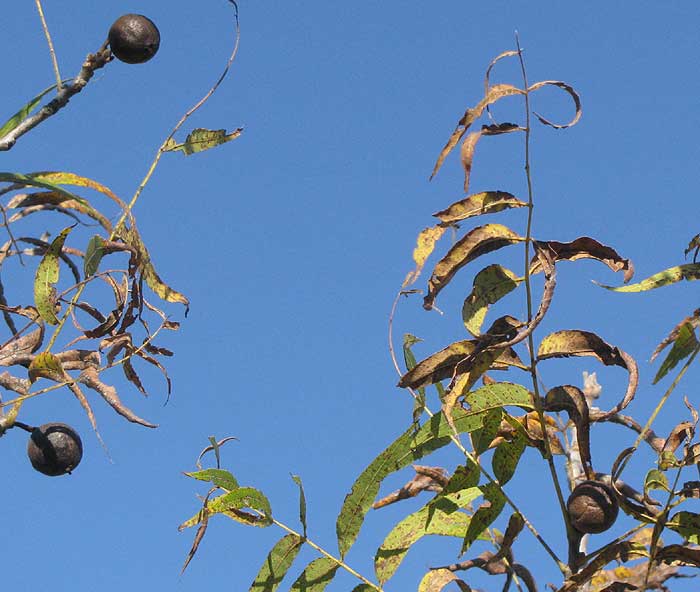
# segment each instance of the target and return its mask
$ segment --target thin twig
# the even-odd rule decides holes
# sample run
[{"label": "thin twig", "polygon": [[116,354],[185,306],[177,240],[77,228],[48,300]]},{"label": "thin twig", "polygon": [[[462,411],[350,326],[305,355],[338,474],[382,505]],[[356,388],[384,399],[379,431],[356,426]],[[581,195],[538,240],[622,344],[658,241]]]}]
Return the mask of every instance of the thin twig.
[{"label": "thin twig", "polygon": [[41,20],[42,28],[46,38],[57,83],[57,91],[60,93],[63,87],[57,59],[52,40],[45,18],[42,5],[40,0],[34,0]]}]

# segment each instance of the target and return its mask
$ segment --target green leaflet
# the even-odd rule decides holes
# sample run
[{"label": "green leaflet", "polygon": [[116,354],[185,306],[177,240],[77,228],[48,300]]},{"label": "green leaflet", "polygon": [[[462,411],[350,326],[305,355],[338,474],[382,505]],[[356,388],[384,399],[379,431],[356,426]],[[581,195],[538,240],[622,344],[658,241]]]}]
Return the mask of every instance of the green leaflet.
[{"label": "green leaflet", "polygon": [[[43,97],[58,86],[54,84],[44,90],[32,99],[26,104],[22,108],[3,124],[0,130],[0,139],[16,128],[38,105]],[[68,82],[69,79],[62,82]]]},{"label": "green leaflet", "polygon": [[84,273],[85,277],[89,277],[93,275],[97,272],[99,265],[104,254],[103,245],[105,240],[99,235],[94,235],[89,242],[85,253],[84,262]]},{"label": "green leaflet", "polygon": [[227,134],[225,129],[213,130],[202,128],[195,128],[187,137],[184,143],[179,144],[171,137],[162,151],[169,152],[181,151],[184,155],[189,155],[210,149],[238,138],[242,132],[242,128],[238,128],[231,133]]},{"label": "green leaflet", "polygon": [[660,380],[682,360],[690,355],[698,345],[694,329],[690,323],[685,323],[680,328],[677,336],[674,342],[673,346],[661,365],[652,383],[655,384]]},{"label": "green leaflet", "polygon": [[491,483],[481,486],[485,502],[477,510],[472,517],[464,537],[461,553],[466,552],[473,542],[481,537],[485,531],[498,517],[505,506],[506,500],[499,485],[494,483]]},{"label": "green leaflet", "polygon": [[291,587],[291,591],[306,592],[322,592],[333,578],[339,566],[336,562],[326,557],[321,557],[309,563]]},{"label": "green leaflet", "polygon": [[31,173],[27,174],[13,173],[0,173],[0,182],[4,182],[18,184],[24,186],[29,186],[38,187],[51,190],[59,193],[70,199],[76,200],[82,204],[89,206],[88,202],[82,198],[64,189],[58,185],[44,178],[46,176],[41,173]]},{"label": "green leaflet", "polygon": [[[362,473],[354,483],[350,492],[346,496],[336,523],[336,529],[340,553],[343,558],[357,538],[365,516],[377,495],[382,480],[388,475],[433,452],[449,443],[452,430],[444,415],[440,413],[426,422],[416,431],[414,426],[410,427],[372,462]],[[456,407],[453,413],[454,424],[458,433],[471,432],[482,427],[483,415],[468,412]]]},{"label": "green leaflet", "polygon": [[485,411],[498,408],[505,406],[517,406],[527,410],[533,410],[534,408],[531,395],[529,391],[520,385],[506,382],[500,382],[484,386],[468,394],[465,401],[470,405],[470,409],[472,413]]},{"label": "green leaflet", "polygon": [[501,485],[505,485],[514,475],[518,463],[527,445],[527,441],[524,435],[520,432],[516,432],[516,435],[511,442],[506,441],[498,445],[492,459],[492,467],[495,477]]},{"label": "green leaflet", "polygon": [[211,468],[195,472],[186,472],[185,475],[192,478],[203,481],[210,482],[214,485],[220,487],[229,491],[233,491],[239,487],[238,483],[234,476],[228,471],[220,469],[215,469]]},{"label": "green leaflet", "polygon": [[473,288],[469,296],[465,299],[462,310],[462,317],[466,328],[473,336],[479,336],[489,305],[493,304],[516,288],[520,279],[509,270],[499,265],[495,264],[482,269],[475,277],[473,283]]},{"label": "green leaflet", "polygon": [[[272,522],[271,508],[268,500],[262,492],[250,487],[239,487],[234,490],[211,500],[206,504],[207,515],[222,513],[235,520],[244,524],[261,527],[269,526]],[[179,527],[179,531],[196,525],[202,521],[202,511],[184,522]],[[254,513],[246,512],[246,508],[257,511]]]},{"label": "green leaflet", "polygon": [[46,378],[56,382],[64,380],[66,374],[60,361],[52,352],[43,352],[34,357],[28,368],[28,375],[30,382],[34,382],[39,378]]},{"label": "green leaflet", "polygon": [[34,284],[34,296],[35,304],[40,315],[43,320],[52,325],[58,324],[59,320],[55,313],[55,305],[56,293],[54,285],[59,281],[59,257],[66,239],[73,227],[68,227],[63,230],[54,240],[44,255],[37,269]]},{"label": "green leaflet", "polygon": [[412,545],[425,536],[432,535],[450,536],[463,538],[470,521],[470,516],[458,510],[465,507],[472,501],[482,495],[480,487],[472,487],[454,493],[438,497],[431,501],[422,508],[403,519],[389,533],[377,551],[375,557],[375,572],[381,586],[392,577],[402,562]]},{"label": "green leaflet", "polygon": [[300,520],[303,530],[303,535],[306,536],[307,534],[307,507],[304,489],[302,481],[299,475],[291,475],[294,482],[298,485],[299,489],[299,512]]},{"label": "green leaflet", "polygon": [[302,547],[304,542],[303,538],[293,534],[287,534],[276,543],[269,553],[250,587],[249,592],[275,592],[290,568]]},{"label": "green leaflet", "polygon": [[666,523],[666,526],[678,533],[688,541],[693,544],[700,544],[700,515],[692,512],[682,511],[675,514],[670,521]]},{"label": "green leaflet", "polygon": [[653,275],[637,283],[619,287],[613,287],[601,284],[597,284],[606,289],[617,292],[639,292],[651,290],[678,282],[682,280],[690,281],[700,279],[700,263],[693,263],[672,267]]}]

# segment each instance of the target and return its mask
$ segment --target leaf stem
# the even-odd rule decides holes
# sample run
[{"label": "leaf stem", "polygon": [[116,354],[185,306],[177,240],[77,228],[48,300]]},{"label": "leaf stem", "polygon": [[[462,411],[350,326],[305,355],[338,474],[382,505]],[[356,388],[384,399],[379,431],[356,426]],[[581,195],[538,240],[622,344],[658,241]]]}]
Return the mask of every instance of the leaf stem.
[{"label": "leaf stem", "polygon": [[[517,51],[524,88],[525,124],[524,167],[527,185],[528,197],[528,210],[526,236],[524,243],[524,281],[526,290],[527,312],[527,323],[531,324],[533,317],[532,289],[530,267],[530,246],[532,242],[532,233],[534,206],[534,194],[531,169],[530,147],[531,139],[531,123],[529,85],[525,63],[518,33],[516,31],[515,36]],[[567,528],[567,533],[571,531],[566,505],[556,469],[547,432],[547,426],[539,390],[539,383],[537,373],[537,358],[535,354],[535,348],[533,332],[530,332],[527,337],[530,357],[529,371],[531,375],[533,387],[533,401],[541,426],[547,461],[561,511]]]},{"label": "leaf stem", "polygon": [[342,560],[336,557],[328,552],[309,538],[296,531],[285,524],[273,518],[272,517],[272,522],[277,526],[284,530],[288,533],[298,537],[304,541],[304,542],[327,558],[334,562],[340,567],[363,582],[368,586],[377,592],[383,592],[383,589],[379,586],[366,578],[356,571]]}]

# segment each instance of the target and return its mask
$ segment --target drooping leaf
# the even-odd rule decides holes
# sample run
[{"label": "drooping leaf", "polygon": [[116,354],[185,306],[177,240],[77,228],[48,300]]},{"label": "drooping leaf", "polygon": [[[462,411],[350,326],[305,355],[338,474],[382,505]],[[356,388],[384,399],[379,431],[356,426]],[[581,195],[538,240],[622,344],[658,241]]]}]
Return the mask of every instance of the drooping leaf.
[{"label": "drooping leaf", "polygon": [[54,285],[59,281],[59,257],[66,239],[73,227],[68,227],[63,230],[53,241],[43,257],[37,269],[34,282],[34,299],[36,307],[43,320],[52,325],[58,324],[59,320],[55,314],[56,294]]},{"label": "drooping leaf", "polygon": [[45,95],[57,88],[57,84],[54,84],[44,90],[32,99],[26,104],[16,113],[5,122],[0,129],[0,138],[2,138],[13,130],[27,117],[35,110]]},{"label": "drooping leaf", "polygon": [[[573,261],[581,259],[594,259],[606,264],[613,272],[624,271],[623,279],[624,283],[629,282],[634,273],[634,267],[631,261],[622,257],[612,248],[604,245],[589,237],[580,237],[570,242],[564,243],[553,241],[537,241],[538,245],[549,253],[554,261],[560,261],[564,260]],[[543,269],[535,257],[531,263],[530,273],[534,274],[539,272]]]},{"label": "drooping leaf", "polygon": [[673,284],[685,280],[690,281],[700,279],[700,263],[692,263],[672,267],[651,276],[637,283],[619,287],[615,287],[599,284],[602,288],[617,292],[643,292]]},{"label": "drooping leaf", "polygon": [[569,385],[553,387],[546,393],[544,409],[550,412],[566,412],[574,425],[579,454],[586,478],[593,480],[595,476],[592,465],[590,446],[590,418],[588,402],[583,392],[575,386]]},{"label": "drooping leaf", "polygon": [[477,510],[472,517],[463,540],[461,552],[464,553],[486,530],[498,517],[504,508],[506,501],[505,497],[499,485],[494,483],[490,483],[480,487],[483,494],[484,501]]},{"label": "drooping leaf", "polygon": [[213,130],[202,128],[195,128],[187,137],[184,143],[179,144],[171,138],[164,149],[165,152],[181,151],[185,155],[189,155],[207,150],[218,146],[238,138],[244,129],[239,128],[228,134],[225,129]]},{"label": "drooping leaf", "polygon": [[[388,475],[448,444],[451,440],[452,429],[443,414],[436,414],[416,431],[414,426],[410,427],[369,465],[356,480],[346,497],[336,523],[336,529],[340,553],[344,556],[356,540],[365,517],[378,493],[381,482]],[[453,416],[455,429],[460,433],[473,431],[482,426],[482,415],[468,413],[460,409],[455,409]]]},{"label": "drooping leaf", "polygon": [[[417,389],[452,377],[458,365],[463,362],[475,352],[478,341],[474,340],[463,340],[452,344],[421,361],[401,378],[398,384],[399,387]],[[524,370],[525,366],[514,351],[509,348],[501,354],[491,367],[494,370],[507,368],[513,365]]]},{"label": "drooping leaf", "polygon": [[557,357],[584,356],[593,356],[605,365],[614,365],[619,366],[627,370],[629,374],[627,391],[615,407],[604,413],[596,413],[594,421],[604,421],[625,408],[634,397],[638,383],[638,369],[635,360],[621,349],[611,346],[594,333],[577,330],[565,330],[549,334],[541,342],[536,356],[541,360]]},{"label": "drooping leaf", "polygon": [[486,107],[505,97],[520,94],[524,94],[522,90],[507,84],[497,84],[487,88],[484,98],[476,105],[472,108],[468,109],[460,119],[453,133],[439,155],[430,177],[431,180],[437,173],[441,167],[445,159],[454,148],[471,126],[483,113]]},{"label": "drooping leaf", "polygon": [[0,349],[0,366],[25,365],[27,360],[31,360],[31,355],[41,347],[44,337],[44,324],[39,324],[41,325],[28,334],[13,338],[5,343]]},{"label": "drooping leaf", "polygon": [[451,280],[458,271],[469,262],[484,254],[523,240],[520,236],[505,226],[498,224],[488,224],[476,228],[468,233],[452,247],[446,255],[436,264],[428,284],[428,293],[424,298],[424,308],[430,311],[438,294]]},{"label": "drooping leaf", "polygon": [[417,496],[421,493],[427,491],[434,491],[441,492],[448,482],[445,470],[439,467],[420,465],[414,464],[415,475],[399,489],[391,493],[376,501],[372,505],[372,509],[378,509],[397,502]]},{"label": "drooping leaf", "polygon": [[180,575],[184,574],[185,571],[197,552],[200,544],[203,539],[208,527],[208,514],[203,513],[201,522],[200,522],[192,544],[182,568],[181,569]]},{"label": "drooping leaf", "polygon": [[698,341],[692,323],[686,323],[679,328],[673,347],[661,365],[652,383],[655,384],[665,376],[681,361],[691,355],[698,346]]},{"label": "drooping leaf", "polygon": [[476,216],[499,212],[505,209],[524,207],[528,204],[520,200],[508,192],[498,191],[488,191],[471,195],[454,203],[447,208],[432,215],[438,218],[444,224],[452,224]]},{"label": "drooping leaf", "polygon": [[575,125],[580,119],[582,114],[581,101],[575,89],[569,85],[561,81],[548,80],[546,81],[541,81],[533,84],[528,88],[528,92],[532,93],[545,86],[554,86],[563,90],[571,97],[574,102],[575,110],[575,115],[567,124],[556,124],[546,119],[536,112],[534,113],[541,123],[552,127],[556,129],[564,129]]},{"label": "drooping leaf", "polygon": [[10,219],[11,223],[35,211],[41,211],[49,209],[56,209],[63,212],[79,221],[73,212],[86,215],[99,223],[107,232],[111,231],[112,225],[108,218],[90,205],[87,201],[82,199],[78,200],[69,198],[63,193],[56,191],[46,191],[27,194],[19,194],[10,199],[7,205],[7,209],[19,209],[19,213],[13,215]]},{"label": "drooping leaf", "polygon": [[214,485],[228,491],[232,491],[238,488],[238,483],[234,476],[229,471],[211,468],[195,472],[185,472],[184,474],[189,477],[202,481],[210,482]]},{"label": "drooping leaf", "polygon": [[299,503],[299,512],[300,522],[303,529],[303,534],[306,538],[307,530],[307,510],[306,499],[303,484],[300,476],[296,475],[290,475],[299,488],[299,496],[300,498]]},{"label": "drooping leaf", "polygon": [[688,323],[692,329],[700,327],[700,309],[696,309],[693,313],[685,318],[676,325],[670,332],[659,344],[655,349],[651,356],[650,361],[654,361],[661,351],[669,345],[674,343],[678,337],[682,328]]},{"label": "drooping leaf", "polygon": [[415,269],[408,273],[401,287],[406,288],[414,283],[418,279],[427,260],[433,252],[436,243],[442,236],[447,229],[446,226],[439,225],[426,228],[419,233],[416,246],[413,252],[413,259],[416,265]]},{"label": "drooping leaf", "polygon": [[462,538],[470,522],[470,515],[458,510],[466,508],[475,499],[482,495],[481,488],[473,487],[455,493],[437,497],[417,511],[409,515],[394,526],[376,552],[374,564],[376,576],[380,585],[384,585],[395,573],[413,544],[425,536],[432,535],[449,536]]},{"label": "drooping leaf", "polygon": [[466,328],[473,336],[479,336],[489,305],[493,304],[515,289],[521,280],[509,270],[497,264],[493,264],[481,270],[475,277],[473,283],[473,288],[469,296],[465,299],[462,310],[462,317]]},{"label": "drooping leaf", "polygon": [[304,543],[304,539],[294,534],[287,534],[276,543],[269,553],[249,589],[249,592],[275,592],[286,575],[302,547]]},{"label": "drooping leaf", "polygon": [[462,592],[471,592],[471,588],[466,583],[459,579],[455,573],[445,568],[441,568],[428,571],[419,584],[418,592],[442,592],[446,586],[452,582],[456,583]]},{"label": "drooping leaf", "polygon": [[700,234],[697,234],[690,240],[688,245],[683,254],[687,257],[687,256],[691,251],[695,250],[693,261],[695,264],[697,257],[698,253],[700,250]]},{"label": "drooping leaf", "polygon": [[147,285],[163,300],[174,303],[182,303],[186,308],[186,315],[189,308],[189,301],[184,295],[168,286],[158,275],[151,261],[150,255],[143,242],[135,226],[132,225],[129,229],[125,227],[121,229],[122,237],[128,245],[132,247],[138,255],[137,265]]},{"label": "drooping leaf", "polygon": [[322,592],[332,580],[339,567],[338,563],[326,557],[321,557],[310,562],[292,585],[290,590],[293,592]]},{"label": "drooping leaf", "polygon": [[664,547],[657,552],[656,557],[658,560],[666,562],[677,562],[682,565],[700,567],[700,549],[696,548],[691,548],[687,546],[678,544],[673,544]]}]

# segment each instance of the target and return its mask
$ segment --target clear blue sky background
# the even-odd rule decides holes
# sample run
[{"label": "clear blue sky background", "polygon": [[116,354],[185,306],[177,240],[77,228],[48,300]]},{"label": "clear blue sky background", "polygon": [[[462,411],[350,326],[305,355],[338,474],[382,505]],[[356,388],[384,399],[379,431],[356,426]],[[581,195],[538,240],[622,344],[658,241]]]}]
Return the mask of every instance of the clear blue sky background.
[{"label": "clear blue sky background", "polygon": [[[593,3],[585,6],[560,2],[240,2],[242,41],[230,79],[188,126],[246,128],[236,142],[201,155],[165,157],[135,210],[140,228],[162,277],[189,296],[193,306],[180,331],[161,342],[177,352],[168,365],[175,386],[168,405],[159,375],[144,369],[152,395],[146,400],[113,373],[125,401],[161,427],[154,431],[126,423],[98,399],[93,405],[115,463],[110,464],[73,397],[62,390],[29,402],[22,411],[25,422],[66,421],[82,432],[85,450],[84,462],[71,477],[49,479],[33,471],[25,457],[26,435],[15,430],[2,439],[3,585],[10,589],[100,590],[246,590],[280,531],[247,529],[224,518],[213,520],[199,554],[183,577],[178,574],[194,533],[177,534],[176,525],[196,511],[201,487],[184,476],[211,434],[241,439],[224,449],[224,464],[245,484],[259,486],[270,496],[275,516],[294,525],[297,514],[296,488],[288,473],[301,474],[307,490],[311,537],[334,551],[335,519],[345,494],[360,471],[409,424],[412,401],[399,388],[386,346],[390,304],[408,270],[417,232],[431,223],[431,214],[461,197],[461,171],[455,154],[432,184],[427,181],[434,160],[465,108],[480,100],[484,69],[492,57],[514,46],[514,30],[520,32],[531,80],[558,79],[572,83],[582,95],[584,115],[580,124],[567,132],[538,127],[534,136],[535,236],[564,241],[589,234],[634,260],[638,279],[683,261],[683,248],[697,231],[698,142],[700,81],[697,45],[700,7],[690,2]],[[143,66],[112,63],[63,111],[2,154],[2,171],[66,170],[97,179],[128,199],[145,173],[157,147],[179,117],[218,77],[232,44],[232,11],[228,2],[73,2],[70,7],[46,0],[45,9],[64,77],[76,74],[86,54],[99,48],[115,18],[130,11],[148,15],[159,26],[163,41],[157,57]],[[650,352],[673,325],[697,306],[697,285],[688,284],[641,295],[614,295],[591,284],[622,281],[602,265],[591,262],[560,265],[558,289],[544,332],[568,327],[593,330],[639,359],[642,383],[631,413],[644,422],[669,380],[654,388]],[[4,80],[0,116],[8,116],[54,78],[33,2],[5,5],[0,38]],[[476,271],[499,256],[467,268],[438,299],[445,316],[423,311],[418,297],[404,302],[396,318],[396,337],[410,331],[426,340],[415,351],[420,358],[465,335],[459,310]],[[554,547],[565,557],[565,536],[541,460],[530,450],[509,490]],[[524,196],[521,136],[484,139],[475,159],[472,190],[500,189]],[[370,576],[372,556],[393,522],[424,502],[421,498],[370,515],[348,562]],[[426,567],[455,561],[459,541],[420,542],[386,590],[414,590]],[[617,399],[626,377],[587,360],[551,362],[541,368],[546,384],[580,383],[582,370],[598,371],[605,408]],[[547,581],[558,583],[556,570],[526,532],[515,552],[539,575],[541,590]],[[658,424],[660,434],[687,417],[682,394],[698,404],[696,370],[684,381]],[[594,462],[609,471],[611,453],[634,439],[620,428],[597,427]],[[572,111],[564,96],[548,90],[535,97],[535,109],[560,120]],[[524,315],[521,294],[509,297],[498,314]],[[502,581],[468,573],[467,580],[487,590],[501,589]],[[524,212],[488,219],[524,231]],[[501,120],[523,119],[516,101],[495,109]],[[518,83],[514,62],[495,72],[497,80]],[[460,461],[456,450],[446,450],[433,460],[450,468]],[[328,590],[350,590],[357,582],[340,573]],[[634,467],[637,481],[654,460],[645,450]],[[405,472],[386,481],[384,493],[409,479]],[[689,590],[698,584],[683,581],[672,589]],[[45,218],[53,233],[64,222]],[[294,574],[314,555],[303,553]],[[172,306],[172,318],[183,321],[181,308]]]}]

